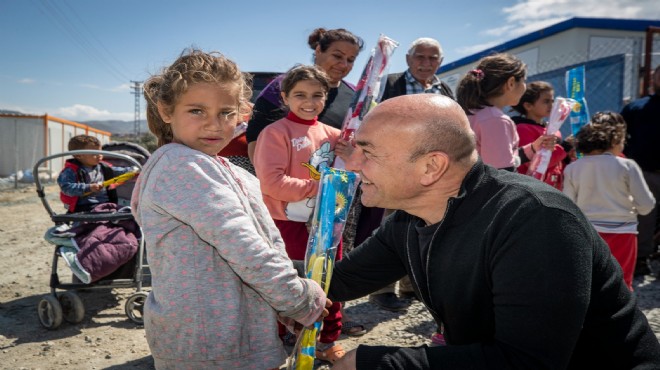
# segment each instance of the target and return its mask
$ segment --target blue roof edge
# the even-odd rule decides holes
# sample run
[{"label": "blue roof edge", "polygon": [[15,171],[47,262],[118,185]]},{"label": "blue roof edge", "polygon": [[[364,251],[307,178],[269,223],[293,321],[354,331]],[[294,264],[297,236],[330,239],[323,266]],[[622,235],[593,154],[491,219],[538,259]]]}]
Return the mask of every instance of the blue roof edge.
[{"label": "blue roof edge", "polygon": [[495,52],[502,52],[536,41],[556,34],[574,28],[589,28],[606,29],[628,31],[645,31],[649,26],[660,27],[660,20],[624,19],[602,18],[590,18],[574,17],[545,28],[535,31],[506,42],[486,49],[482,51],[441,66],[436,73],[442,73],[469,64]]}]

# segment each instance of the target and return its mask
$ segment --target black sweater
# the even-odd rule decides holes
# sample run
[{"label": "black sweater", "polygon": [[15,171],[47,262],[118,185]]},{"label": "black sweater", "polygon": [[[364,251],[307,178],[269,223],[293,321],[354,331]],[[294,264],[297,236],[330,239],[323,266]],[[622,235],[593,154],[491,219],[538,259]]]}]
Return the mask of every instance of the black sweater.
[{"label": "black sweater", "polygon": [[427,266],[422,266],[415,226],[420,219],[402,211],[395,212],[376,233],[336,265],[328,297],[337,301],[351,300],[363,296],[408,274],[419,296],[436,320],[444,324],[448,346],[407,348],[360,346],[357,352],[358,369],[561,369],[605,368],[609,369],[660,368],[660,347],[643,314],[636,308],[636,301],[623,282],[621,271],[606,245],[575,205],[560,192],[530,177],[497,170],[478,162],[466,176],[458,196],[449,201],[448,208],[430,247]]}]

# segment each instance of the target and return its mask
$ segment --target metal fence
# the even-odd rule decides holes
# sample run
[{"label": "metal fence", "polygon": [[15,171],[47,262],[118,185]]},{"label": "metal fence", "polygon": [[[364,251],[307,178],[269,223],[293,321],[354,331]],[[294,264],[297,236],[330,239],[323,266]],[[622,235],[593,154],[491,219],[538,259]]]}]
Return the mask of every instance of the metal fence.
[{"label": "metal fence", "polygon": [[[589,114],[606,110],[618,112],[630,101],[644,95],[642,86],[645,69],[644,62],[645,51],[643,47],[644,41],[643,37],[621,38],[591,37],[588,53],[562,54],[538,63],[535,67],[533,75],[528,76],[528,81],[547,81],[555,87],[555,96],[567,96],[565,76],[567,71],[577,66],[585,65],[585,93]],[[652,33],[650,39],[651,70],[660,63],[660,33]],[[570,125],[563,125],[561,131],[564,137],[570,135]]]}]

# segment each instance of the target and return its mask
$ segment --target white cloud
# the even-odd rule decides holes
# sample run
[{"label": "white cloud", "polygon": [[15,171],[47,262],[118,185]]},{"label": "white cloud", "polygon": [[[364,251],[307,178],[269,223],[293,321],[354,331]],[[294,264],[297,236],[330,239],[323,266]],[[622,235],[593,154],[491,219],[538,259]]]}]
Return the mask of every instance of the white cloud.
[{"label": "white cloud", "polygon": [[79,84],[79,87],[104,91],[125,93],[129,92],[131,88],[132,88],[130,84],[127,83],[118,85],[113,87],[102,87],[94,84],[82,83],[84,84]]},{"label": "white cloud", "polygon": [[485,31],[481,32],[484,34],[489,36],[493,36],[500,37],[507,34],[512,31],[515,27],[513,24],[509,24],[497,28],[489,29]]},{"label": "white cloud", "polygon": [[656,19],[660,17],[660,3],[656,0],[582,0],[578,1],[560,0],[522,0],[513,6],[503,9],[503,12],[506,16],[508,22],[530,23],[555,18],[586,17]]},{"label": "white cloud", "polygon": [[24,78],[17,81],[17,82],[21,84],[33,84],[37,81],[36,80],[29,78]]},{"label": "white cloud", "polygon": [[134,119],[134,113],[112,113],[106,110],[101,110],[97,108],[90,106],[79,104],[75,104],[72,106],[59,108],[54,112],[50,113],[56,116],[75,121],[104,120],[124,120],[129,121]]},{"label": "white cloud", "polygon": [[505,41],[501,39],[497,39],[499,40],[494,40],[486,43],[461,47],[457,49],[457,52],[463,54],[468,55],[476,53],[497,45],[502,43]]},{"label": "white cloud", "polygon": [[[500,39],[509,40],[547,27],[573,17],[631,19],[660,19],[660,0],[582,0],[578,1],[570,0],[517,0],[516,4],[501,10],[505,17],[503,25],[481,32],[482,35],[496,37]],[[464,47],[456,51],[466,54],[480,51],[501,43],[497,41]]]}]

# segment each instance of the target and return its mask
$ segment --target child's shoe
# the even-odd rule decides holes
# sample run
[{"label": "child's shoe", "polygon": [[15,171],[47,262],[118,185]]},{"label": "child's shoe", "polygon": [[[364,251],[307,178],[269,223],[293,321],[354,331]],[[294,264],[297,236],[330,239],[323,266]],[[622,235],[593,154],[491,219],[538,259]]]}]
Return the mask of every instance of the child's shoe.
[{"label": "child's shoe", "polygon": [[333,364],[340,359],[345,356],[345,351],[340,344],[336,344],[324,350],[316,349],[315,355],[317,359],[328,362]]}]

